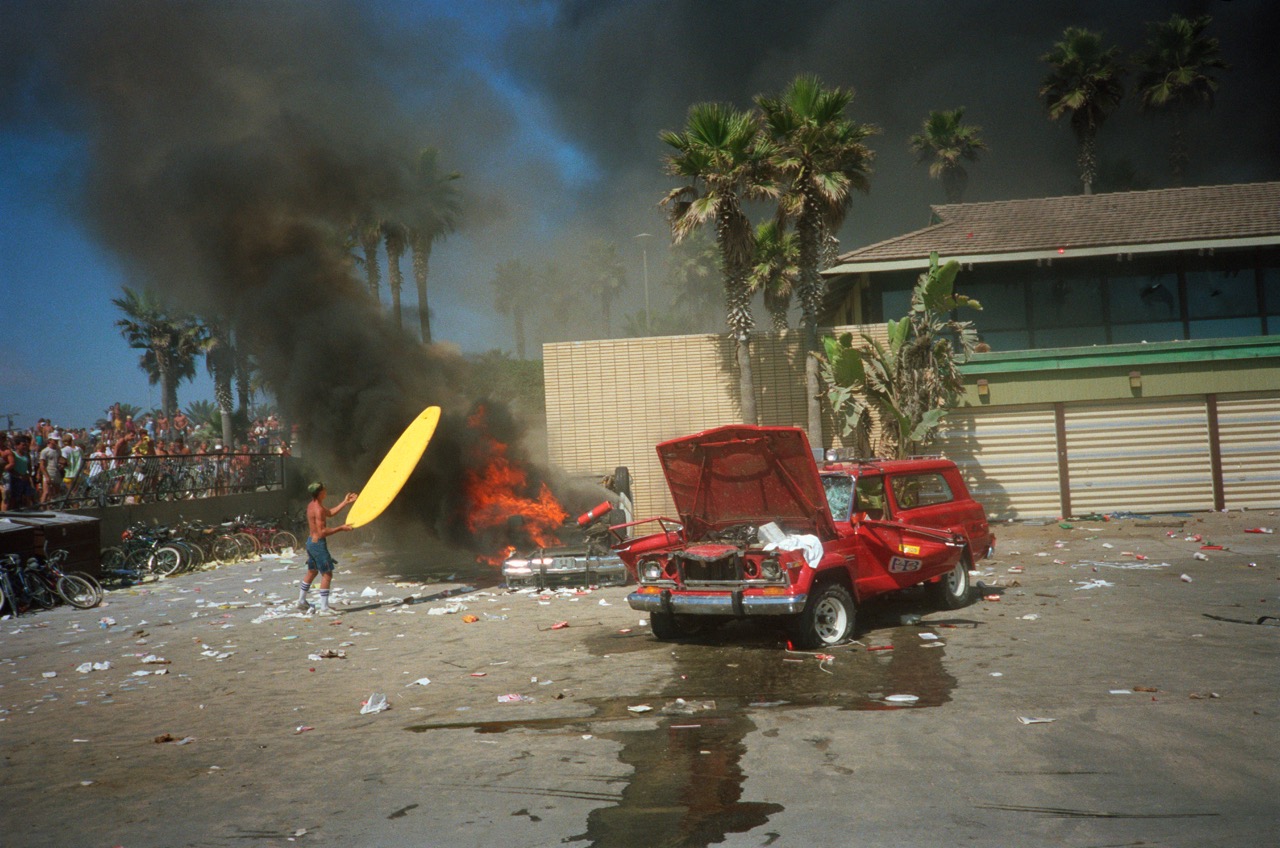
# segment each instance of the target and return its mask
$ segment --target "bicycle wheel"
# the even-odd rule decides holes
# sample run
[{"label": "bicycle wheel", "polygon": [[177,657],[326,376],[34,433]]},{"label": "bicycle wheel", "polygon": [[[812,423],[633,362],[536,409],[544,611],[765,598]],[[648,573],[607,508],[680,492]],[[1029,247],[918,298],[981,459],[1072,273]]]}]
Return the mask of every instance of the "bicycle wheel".
[{"label": "bicycle wheel", "polygon": [[242,559],[248,559],[258,555],[260,552],[260,546],[256,538],[249,534],[244,532],[240,532],[233,535],[241,547]]},{"label": "bicycle wheel", "polygon": [[102,588],[91,582],[87,577],[74,574],[64,574],[59,578],[56,588],[58,595],[68,604],[78,609],[88,609],[97,605],[102,600]]},{"label": "bicycle wheel", "polygon": [[187,540],[177,540],[172,543],[183,551],[184,557],[184,570],[192,570],[200,567],[204,564],[205,558],[205,554],[203,550],[199,545]]},{"label": "bicycle wheel", "polygon": [[280,531],[271,536],[271,549],[277,552],[282,552],[287,549],[291,549],[295,551],[299,549],[299,543],[297,537],[292,533],[288,531]]},{"label": "bicycle wheel", "polygon": [[177,572],[182,567],[183,559],[182,553],[178,548],[168,545],[156,547],[147,561],[147,568],[150,572],[159,576],[169,576]]},{"label": "bicycle wheel", "polygon": [[57,604],[58,599],[54,592],[41,574],[26,570],[20,578],[22,582],[28,598],[32,604],[47,609],[53,608]]},{"label": "bicycle wheel", "polygon": [[221,536],[214,541],[212,547],[212,555],[215,560],[224,563],[228,563],[236,561],[240,558],[241,551],[239,543],[234,537],[228,536]]},{"label": "bicycle wheel", "polygon": [[127,560],[124,550],[117,546],[102,549],[100,557],[101,563],[103,569],[113,571],[119,571],[126,567]]}]

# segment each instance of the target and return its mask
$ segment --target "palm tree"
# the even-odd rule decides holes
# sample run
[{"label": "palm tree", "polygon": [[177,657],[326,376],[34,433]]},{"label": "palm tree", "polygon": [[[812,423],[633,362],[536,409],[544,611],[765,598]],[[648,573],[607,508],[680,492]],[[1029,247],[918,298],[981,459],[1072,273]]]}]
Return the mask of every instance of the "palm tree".
[{"label": "palm tree", "polygon": [[365,209],[358,216],[353,226],[355,238],[362,250],[364,267],[366,271],[368,290],[375,303],[380,303],[380,270],[377,253],[382,234],[383,219],[371,209]]},{"label": "palm tree", "polygon": [[1040,58],[1052,68],[1038,90],[1052,121],[1070,112],[1070,122],[1079,146],[1079,165],[1084,194],[1091,194],[1097,168],[1096,135],[1099,128],[1109,115],[1117,108],[1123,97],[1123,77],[1125,69],[1117,47],[1104,48],[1101,35],[1081,28],[1067,27],[1061,40]]},{"label": "palm tree", "polygon": [[822,429],[818,354],[819,350],[817,323],[823,290],[820,268],[823,247],[828,234],[837,231],[852,204],[854,190],[868,192],[870,164],[875,154],[863,143],[879,129],[849,120],[844,113],[855,95],[851,88],[826,88],[815,75],[797,76],[780,97],[757,96],[756,102],[763,114],[765,129],[774,147],[771,166],[783,189],[778,208],[779,218],[795,222],[798,272],[797,292],[801,307],[801,324],[806,355],[807,430],[811,445],[822,445]]},{"label": "palm tree", "polygon": [[418,189],[408,223],[410,248],[413,254],[413,269],[418,298],[418,305],[422,342],[429,345],[432,341],[427,285],[431,253],[434,245],[456,229],[461,215],[461,200],[458,190],[451,184],[462,176],[457,172],[441,172],[438,163],[438,152],[434,147],[420,151],[416,173]]},{"label": "palm tree", "polygon": [[584,252],[581,270],[584,280],[584,290],[599,298],[601,303],[605,338],[612,338],[611,313],[611,305],[625,285],[625,270],[618,256],[617,244],[597,239],[588,243]]},{"label": "palm tree", "polygon": [[977,161],[979,152],[988,148],[980,136],[981,127],[963,125],[964,106],[953,110],[931,111],[924,121],[922,132],[909,138],[909,146],[916,153],[919,164],[929,161],[929,176],[934,179],[941,179],[948,203],[961,203],[969,176],[961,161]]},{"label": "palm tree", "polygon": [[382,228],[388,260],[388,274],[392,305],[393,322],[398,329],[402,326],[401,298],[403,283],[403,277],[399,262],[406,250],[408,239],[408,229],[402,224],[386,220]]},{"label": "palm tree", "polygon": [[670,250],[665,268],[665,285],[671,294],[670,311],[679,313],[682,320],[675,325],[687,327],[681,333],[702,332],[714,325],[723,309],[723,299],[718,295],[716,281],[723,278],[720,257],[715,244],[702,229],[693,233]]},{"label": "palm tree", "polygon": [[773,332],[781,332],[788,329],[788,314],[798,278],[798,246],[795,234],[787,231],[778,221],[768,221],[757,225],[755,232],[755,253],[749,279],[749,284],[753,292],[762,292],[766,309],[771,316]]},{"label": "palm tree", "polygon": [[536,278],[532,269],[520,260],[510,260],[499,265],[491,282],[494,292],[494,307],[500,314],[510,315],[513,321],[515,346],[517,358],[523,361],[526,357],[526,343],[524,322],[528,303],[535,300],[530,288],[535,286]]},{"label": "palm tree", "polygon": [[224,323],[216,319],[206,319],[205,324],[208,334],[204,350],[206,369],[214,381],[214,398],[219,411],[223,444],[228,445],[233,444],[233,400],[232,385],[236,369],[235,365],[236,355],[231,343],[230,332]]},{"label": "palm tree", "polygon": [[195,359],[204,345],[205,331],[198,321],[189,315],[171,313],[153,293],[145,290],[140,292],[125,286],[123,298],[114,298],[112,302],[125,316],[115,322],[130,347],[143,351],[139,363],[153,385],[159,383],[161,390],[161,407],[167,418],[178,408],[177,387],[180,381],[195,377]]},{"label": "palm tree", "polygon": [[659,138],[675,151],[664,156],[665,172],[688,182],[668,192],[660,204],[668,207],[673,241],[678,244],[704,225],[713,222],[722,267],[728,325],[736,345],[741,412],[745,423],[754,424],[758,421],[749,346],[754,320],[751,310],[751,294],[747,283],[753,251],[753,228],[742,208],[743,200],[774,198],[776,190],[767,177],[765,168],[772,150],[767,140],[760,135],[758,117],[723,104],[699,103],[690,107],[684,132],[663,131]]},{"label": "palm tree", "polygon": [[1229,67],[1219,56],[1219,42],[1217,38],[1208,38],[1202,35],[1212,20],[1208,15],[1192,19],[1174,14],[1167,22],[1149,24],[1149,36],[1146,49],[1136,57],[1140,69],[1137,83],[1143,108],[1167,111],[1172,123],[1170,165],[1176,186],[1182,184],[1189,158],[1185,137],[1185,125],[1189,111],[1200,104],[1212,108],[1219,82],[1209,72],[1213,70],[1224,70]]}]

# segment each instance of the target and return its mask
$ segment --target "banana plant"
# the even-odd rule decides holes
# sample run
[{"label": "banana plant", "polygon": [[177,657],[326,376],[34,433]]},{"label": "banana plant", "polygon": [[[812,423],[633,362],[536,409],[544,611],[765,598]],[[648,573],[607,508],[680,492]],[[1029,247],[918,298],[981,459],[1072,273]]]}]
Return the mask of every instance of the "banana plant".
[{"label": "banana plant", "polygon": [[864,333],[856,346],[852,332],[823,339],[823,350],[816,355],[822,380],[843,438],[856,434],[859,446],[869,447],[870,413],[874,408],[884,426],[880,442],[899,458],[910,454],[917,444],[929,441],[950,409],[957,404],[964,385],[958,364],[972,352],[978,338],[972,322],[954,320],[949,315],[959,308],[982,309],[978,301],[953,291],[960,264],[952,260],[942,265],[937,254],[932,253],[929,268],[918,279],[907,316],[887,321],[886,343]]}]

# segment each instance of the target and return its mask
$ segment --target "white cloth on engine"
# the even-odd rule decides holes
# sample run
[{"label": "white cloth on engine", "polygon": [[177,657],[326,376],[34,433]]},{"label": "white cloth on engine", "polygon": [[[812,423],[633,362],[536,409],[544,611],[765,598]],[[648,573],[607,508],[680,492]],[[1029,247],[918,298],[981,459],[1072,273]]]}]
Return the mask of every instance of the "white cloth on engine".
[{"label": "white cloth on engine", "polygon": [[809,534],[793,534],[787,536],[778,543],[768,543],[763,550],[803,551],[804,558],[809,567],[816,569],[823,556],[823,547],[821,541],[817,536]]}]

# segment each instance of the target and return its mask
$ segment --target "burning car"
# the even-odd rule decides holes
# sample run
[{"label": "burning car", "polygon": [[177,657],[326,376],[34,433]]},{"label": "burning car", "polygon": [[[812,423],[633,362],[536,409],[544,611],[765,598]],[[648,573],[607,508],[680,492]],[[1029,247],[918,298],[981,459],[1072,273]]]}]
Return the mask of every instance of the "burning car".
[{"label": "burning car", "polygon": [[543,544],[527,552],[512,551],[501,564],[504,581],[510,588],[535,587],[540,589],[573,586],[625,585],[629,580],[627,568],[622,559],[611,549],[610,520],[630,521],[632,517],[630,482],[628,468],[618,467],[613,474],[599,481],[608,491],[608,498],[572,520],[566,519],[561,526],[543,537]]},{"label": "burning car", "polygon": [[794,645],[811,649],[839,644],[854,635],[857,605],[877,595],[925,584],[937,606],[953,610],[972,602],[971,569],[975,561],[991,553],[995,544],[982,507],[972,499],[955,464],[942,458],[824,462],[820,470],[803,431],[794,427],[725,426],[659,444],[656,449],[680,519],[656,519],[658,531],[617,542],[614,550],[637,574],[640,586],[627,597],[632,608],[649,613],[652,632],[658,639],[672,639],[694,632],[699,624],[733,617],[776,616],[785,621]]}]

